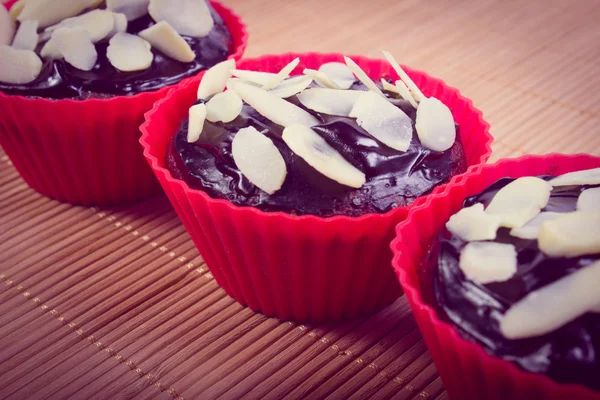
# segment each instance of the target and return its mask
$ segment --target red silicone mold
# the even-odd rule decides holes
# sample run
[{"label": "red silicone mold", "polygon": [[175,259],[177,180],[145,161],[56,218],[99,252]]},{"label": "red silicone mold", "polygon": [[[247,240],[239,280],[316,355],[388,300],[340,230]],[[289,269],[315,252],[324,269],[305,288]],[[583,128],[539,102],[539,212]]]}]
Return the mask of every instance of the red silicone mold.
[{"label": "red silicone mold", "polygon": [[578,385],[559,384],[545,376],[522,371],[510,362],[490,356],[479,346],[462,338],[452,326],[438,318],[434,309],[423,300],[421,285],[429,283],[419,281],[419,270],[423,257],[429,246],[451,216],[460,209],[465,198],[481,192],[500,178],[547,175],[558,175],[573,171],[600,167],[600,158],[584,155],[528,156],[516,159],[502,161],[496,164],[471,168],[467,174],[453,178],[444,191],[428,197],[424,202],[410,211],[406,220],[396,227],[397,238],[390,244],[394,254],[393,264],[438,371],[451,398],[465,400],[476,399],[503,400],[558,399],[600,400],[600,393]]},{"label": "red silicone mold", "polygon": [[[192,189],[183,181],[174,178],[164,165],[166,147],[196,98],[197,81],[187,84],[183,90],[171,93],[147,113],[140,140],[146,157],[158,179],[217,281],[225,291],[239,302],[267,315],[299,321],[340,320],[374,312],[397,298],[402,293],[391,266],[392,255],[389,246],[394,234],[394,226],[405,218],[408,208],[399,208],[382,215],[370,214],[357,218],[338,216],[330,218],[311,216],[293,216],[280,212],[266,213],[250,207],[238,207],[227,201],[212,199],[202,191]],[[461,127],[460,131],[469,165],[484,163],[491,154],[490,146],[492,139],[479,111],[455,89],[423,73],[407,69],[427,95],[434,95],[449,105]],[[278,54],[238,62],[238,68],[276,72],[297,56],[302,61],[294,73],[300,73],[303,68],[317,68],[324,62],[342,60],[342,54]],[[353,58],[372,77],[397,77],[386,62],[359,57]]]},{"label": "red silicone mold", "polygon": [[[106,99],[72,100],[55,100],[0,94],[0,144],[24,180],[35,190],[56,200],[83,205],[103,205],[135,201],[157,193],[160,188],[139,147],[139,126],[143,121],[144,115],[158,99],[162,98],[171,90],[177,90],[194,78],[190,77],[176,85],[165,87],[157,91]],[[222,16],[234,39],[234,49],[229,58],[240,59],[245,49],[248,35],[245,27],[240,18],[229,9],[215,2],[211,2],[216,11]]]}]

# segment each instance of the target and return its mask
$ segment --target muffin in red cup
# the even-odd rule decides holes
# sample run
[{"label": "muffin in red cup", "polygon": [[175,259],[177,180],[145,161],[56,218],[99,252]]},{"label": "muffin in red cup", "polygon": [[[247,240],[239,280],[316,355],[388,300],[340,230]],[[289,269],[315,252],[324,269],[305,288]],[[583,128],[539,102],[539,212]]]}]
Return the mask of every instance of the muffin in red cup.
[{"label": "muffin in red cup", "polygon": [[453,178],[444,191],[428,197],[426,201],[410,211],[406,220],[396,227],[397,237],[391,244],[394,255],[393,264],[431,354],[450,397],[454,399],[600,399],[600,389],[597,378],[600,371],[600,302],[597,288],[600,281],[600,158],[587,155],[528,156],[473,168],[465,175]]},{"label": "muffin in red cup", "polygon": [[[139,126],[143,121],[143,114],[150,109],[155,101],[165,96],[169,90],[178,88],[202,71],[224,60],[241,58],[247,42],[247,32],[239,17],[216,2],[196,2],[193,8],[200,17],[191,19],[172,3],[156,0],[148,1],[112,0],[106,3],[93,0],[78,2],[61,0],[49,6],[42,1],[15,3],[9,14],[0,7],[3,29],[0,33],[0,143],[22,177],[33,189],[56,200],[85,205],[102,205],[136,201],[161,190],[139,149]],[[193,2],[178,0],[181,7]]]},{"label": "muffin in red cup", "polygon": [[[390,265],[392,255],[389,248],[395,224],[404,219],[410,205],[422,196],[437,190],[454,174],[462,173],[467,166],[485,162],[490,154],[489,128],[471,102],[439,80],[409,69],[402,82],[393,66],[385,61],[356,57],[346,59],[341,54],[278,54],[243,60],[233,69],[215,68],[206,72],[200,83],[190,83],[181,91],[171,93],[146,114],[141,141],[148,161],[218,283],[238,302],[267,315],[299,321],[319,321],[351,318],[377,311],[402,293]],[[422,121],[421,134],[427,134],[437,120],[443,132],[428,145],[445,147],[437,152],[422,145],[415,131],[416,107],[431,101],[443,117]]]}]

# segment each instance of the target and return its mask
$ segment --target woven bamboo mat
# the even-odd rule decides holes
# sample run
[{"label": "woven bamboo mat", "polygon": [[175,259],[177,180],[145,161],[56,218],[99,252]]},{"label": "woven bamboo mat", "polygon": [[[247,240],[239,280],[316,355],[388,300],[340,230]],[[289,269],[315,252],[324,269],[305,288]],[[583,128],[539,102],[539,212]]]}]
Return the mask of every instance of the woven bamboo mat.
[{"label": "woven bamboo mat", "polygon": [[[369,319],[313,326],[268,319],[238,305],[218,287],[166,199],[160,196],[134,205],[107,209],[74,207],[49,200],[29,189],[0,151],[0,398],[26,399],[61,398],[209,399],[214,398],[345,398],[446,399],[446,395],[404,298]],[[483,111],[496,138],[494,160],[526,153],[585,152],[600,155],[600,75],[598,71],[600,60],[600,1],[484,0],[473,1],[417,0],[366,2],[356,0],[276,2],[272,0],[226,0],[247,21],[251,35],[247,56],[288,51],[333,51],[379,57],[378,49],[390,49],[403,63],[423,69],[457,87]]]}]

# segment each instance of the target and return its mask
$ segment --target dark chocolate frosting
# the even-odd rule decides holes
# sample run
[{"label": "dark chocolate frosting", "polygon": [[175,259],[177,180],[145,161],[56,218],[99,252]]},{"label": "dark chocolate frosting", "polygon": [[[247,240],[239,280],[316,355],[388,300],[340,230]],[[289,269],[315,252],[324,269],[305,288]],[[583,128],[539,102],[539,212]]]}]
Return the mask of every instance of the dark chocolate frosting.
[{"label": "dark chocolate frosting", "polygon": [[[63,59],[53,60],[44,60],[41,74],[34,82],[21,85],[13,85],[0,82],[0,91],[8,94],[59,99],[71,98],[82,99],[94,97],[107,97],[132,95],[142,92],[154,91],[166,86],[178,83],[183,79],[194,75],[226,59],[232,51],[233,40],[220,15],[209,5],[215,25],[208,35],[198,38],[182,36],[190,46],[196,55],[196,59],[190,63],[178,62],[152,47],[154,60],[150,68],[141,71],[125,72],[119,71],[112,66],[106,55],[108,39],[96,44],[98,59],[94,68],[90,71],[82,71],[70,65]],[[156,23],[148,14],[133,21],[129,21],[127,32],[134,35]],[[38,45],[38,55],[45,42]]]},{"label": "dark chocolate frosting", "polygon": [[[295,96],[287,99],[307,111],[323,122],[312,128],[347,160],[366,175],[367,181],[361,189],[354,189],[340,184],[324,176],[291,151],[281,138],[283,128],[262,116],[249,105],[244,104],[241,114],[229,124],[205,122],[200,139],[194,143],[187,143],[187,119],[182,122],[181,127],[168,146],[165,164],[174,176],[187,182],[191,187],[205,191],[210,197],[228,200],[238,205],[256,207],[264,211],[282,211],[298,215],[311,214],[326,217],[336,215],[358,216],[368,213],[384,213],[394,208],[409,205],[418,197],[429,192],[436,186],[449,180],[451,176],[464,172],[467,166],[459,138],[452,148],[444,152],[434,152],[422,146],[415,132],[409,149],[405,152],[394,150],[375,139],[360,127],[353,118],[331,116],[315,112],[302,106]],[[237,130],[251,125],[273,140],[286,162],[288,173],[282,188],[271,196],[252,185],[240,172],[231,156],[231,143]],[[413,129],[416,111],[408,102],[398,101],[398,106],[413,119]],[[353,90],[367,90],[360,82],[353,84]]]},{"label": "dark chocolate frosting", "polygon": [[[575,271],[600,260],[600,254],[573,258],[550,258],[540,251],[536,240],[526,240],[511,236],[509,228],[499,228],[496,242],[514,244],[518,255],[518,271],[510,280],[483,285],[466,279],[459,266],[460,252],[467,243],[446,231],[431,250],[424,272],[423,282],[433,281],[433,293],[428,293],[429,301],[433,296],[439,313],[455,326],[464,337],[481,345],[488,353],[515,363],[524,370],[544,374],[559,382],[582,384],[600,391],[600,313],[588,313],[552,332],[538,337],[515,340],[507,340],[499,331],[499,321],[508,309],[531,292],[558,280]],[[575,211],[578,197],[582,191],[593,186],[554,187],[547,207],[542,211],[567,212]],[[498,191],[513,180],[507,178],[499,181],[480,194],[464,200],[464,208],[477,203],[487,205]]]}]

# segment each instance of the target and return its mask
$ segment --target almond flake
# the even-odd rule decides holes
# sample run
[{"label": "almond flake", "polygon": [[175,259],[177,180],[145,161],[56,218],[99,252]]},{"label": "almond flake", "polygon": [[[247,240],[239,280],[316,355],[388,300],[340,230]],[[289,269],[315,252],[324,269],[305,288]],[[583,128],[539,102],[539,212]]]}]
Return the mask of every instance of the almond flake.
[{"label": "almond flake", "polygon": [[343,185],[355,188],[360,188],[366,181],[365,174],[351,164],[319,135],[312,129],[303,125],[290,125],[284,129],[282,138],[292,151],[320,173],[333,180]]},{"label": "almond flake", "polygon": [[396,72],[401,79],[406,85],[410,90],[415,100],[419,102],[425,98],[425,96],[414,82],[402,68],[392,55],[388,51],[383,51],[384,56]]},{"label": "almond flake", "polygon": [[108,35],[109,38],[111,38],[118,33],[122,32],[126,33],[128,26],[128,22],[127,18],[124,14],[120,13],[114,13],[113,11],[112,16],[113,14],[114,24],[113,28],[111,31]]},{"label": "almond flake", "polygon": [[85,71],[90,71],[94,66],[97,60],[97,53],[94,45],[90,39],[88,31],[80,28],[59,28],[53,33],[52,38],[55,42],[56,46],[56,51],[64,57],[65,61],[76,68]]},{"label": "almond flake", "polygon": [[401,109],[393,105],[383,97],[371,91],[362,92],[348,116],[357,119],[357,124],[367,131],[371,135],[386,145],[394,149],[401,151],[406,151],[410,146],[413,134],[412,121]]},{"label": "almond flake", "polygon": [[36,53],[30,50],[25,50],[17,49],[4,45],[0,45],[0,82],[11,84],[26,84],[35,80],[40,74],[42,66],[42,62]]},{"label": "almond flake", "polygon": [[248,83],[259,86],[264,86],[272,79],[276,76],[276,74],[267,72],[232,69],[230,74],[239,78]]},{"label": "almond flake", "polygon": [[[51,59],[59,59],[63,57],[61,53],[57,50],[57,40],[52,37],[58,30],[52,32],[52,36],[50,38],[42,48],[40,52],[41,57]],[[70,29],[68,28],[61,28],[64,29]]]},{"label": "almond flake", "polygon": [[115,19],[112,12],[104,10],[94,10],[87,13],[74,17],[68,18],[60,22],[60,23],[47,28],[45,32],[52,32],[60,28],[80,28],[87,31],[92,42],[96,43],[108,37],[115,27]]},{"label": "almond flake", "polygon": [[206,103],[206,108],[207,112],[206,119],[212,122],[222,122],[227,123],[232,121],[239,116],[242,110],[243,104],[242,100],[236,92],[229,89],[228,91],[216,94]]},{"label": "almond flake", "polygon": [[449,108],[435,97],[423,98],[420,102],[417,109],[415,126],[419,139],[424,146],[431,150],[441,152],[448,150],[454,145],[456,138],[456,130],[453,117]]},{"label": "almond flake", "polygon": [[191,62],[195,60],[196,56],[187,42],[165,21],[162,21],[158,23],[140,32],[139,31],[139,36],[145,39],[154,47],[169,57],[181,62]]},{"label": "almond flake", "polygon": [[568,323],[589,312],[597,310],[600,303],[600,292],[597,287],[600,280],[600,262],[596,262],[588,266],[580,269],[552,283],[532,292],[512,306],[508,310],[500,321],[500,330],[507,339],[520,339],[540,336],[555,331]]},{"label": "almond flake", "polygon": [[576,212],[565,214],[554,220],[545,222],[541,227],[538,238],[538,244],[541,251],[551,257],[577,257],[591,254],[600,253],[600,213]]},{"label": "almond flake", "polygon": [[409,101],[412,106],[416,109],[418,107],[418,103],[414,99],[412,95],[407,87],[403,82],[399,80],[393,85],[388,82],[383,78],[381,78],[382,86],[384,90],[390,92],[395,93],[405,100]]},{"label": "almond flake", "polygon": [[24,50],[29,50],[34,51],[38,43],[39,36],[37,32],[38,26],[38,21],[26,20],[21,23],[15,36],[11,47]]},{"label": "almond flake", "polygon": [[187,142],[192,143],[196,142],[199,138],[203,130],[204,125],[207,114],[207,109],[205,104],[199,104],[192,106],[189,110],[189,118],[188,125]]},{"label": "almond flake", "polygon": [[236,91],[243,101],[250,105],[259,113],[275,123],[284,127],[296,124],[311,126],[317,125],[321,122],[310,114],[301,108],[266,91],[260,88],[242,82],[238,82],[227,89],[232,89]]},{"label": "almond flake", "polygon": [[231,75],[231,71],[235,66],[235,59],[229,59],[221,62],[208,69],[204,74],[198,88],[197,97],[199,99],[206,99],[215,94],[223,91]]},{"label": "almond flake", "polygon": [[26,20],[37,20],[41,29],[58,23],[70,17],[74,17],[86,9],[97,7],[100,2],[93,0],[27,0],[17,19],[18,21],[22,22]]},{"label": "almond flake", "polygon": [[[13,21],[16,21],[21,13],[25,6],[26,0],[17,0],[11,7],[9,11],[8,9],[8,14],[12,17]],[[2,26],[2,23],[0,23],[0,26]],[[2,44],[1,41],[0,44]]]},{"label": "almond flake", "polygon": [[323,72],[312,69],[304,69],[303,74],[312,78],[321,86],[325,88],[338,89],[342,89]]},{"label": "almond flake", "polygon": [[376,85],[360,67],[353,60],[348,57],[344,56],[344,59],[348,67],[361,82],[370,90],[384,97],[384,96],[380,89]]},{"label": "almond flake", "polygon": [[448,230],[455,235],[466,241],[472,241],[495,240],[500,223],[500,217],[485,213],[483,204],[478,203],[473,206],[461,209],[458,213],[452,216],[446,224]]},{"label": "almond flake", "polygon": [[538,238],[539,232],[543,224],[548,221],[554,220],[566,213],[548,212],[541,212],[531,220],[523,226],[519,228],[515,228],[511,229],[510,234],[511,236],[516,237],[523,239],[530,240],[534,240]]},{"label": "almond flake", "polygon": [[156,22],[167,21],[179,34],[194,37],[204,37],[211,31],[214,25],[214,21],[209,8],[205,0],[151,0],[148,9],[150,15]]},{"label": "almond flake", "polygon": [[150,49],[152,45],[139,36],[126,33],[118,33],[110,39],[107,51],[107,56],[112,66],[121,71],[135,71],[144,70],[150,67],[153,61],[154,56]]},{"label": "almond flake", "polygon": [[329,63],[322,64],[319,68],[318,72],[324,73],[328,77],[341,89],[348,89],[354,84],[356,80],[352,72],[346,64],[338,62],[331,62]]},{"label": "almond flake", "polygon": [[588,212],[600,212],[600,187],[585,190],[581,193],[578,199],[577,206],[577,211]]},{"label": "almond flake", "polygon": [[268,91],[272,94],[281,98],[287,98],[297,94],[304,90],[312,83],[313,79],[310,77],[302,75],[287,79],[282,82],[274,88]]},{"label": "almond flake", "polygon": [[592,169],[578,171],[565,174],[557,177],[548,182],[552,185],[556,187],[559,186],[582,185],[596,185],[600,184],[600,168],[596,168]]},{"label": "almond flake", "polygon": [[16,26],[15,22],[4,6],[0,6],[0,46],[5,45],[9,46],[12,42],[15,34]]},{"label": "almond flake", "polygon": [[106,0],[106,5],[107,9],[116,13],[121,13],[125,15],[128,21],[134,20],[148,14],[148,8],[151,0]]},{"label": "almond flake", "polygon": [[502,218],[501,226],[511,228],[520,228],[535,217],[547,205],[552,188],[546,181],[536,177],[523,177],[513,181],[501,189],[494,197],[486,209],[486,213],[498,215]]},{"label": "almond flake", "polygon": [[278,149],[270,139],[251,126],[239,130],[236,134],[232,142],[232,155],[235,162],[241,173],[252,183],[260,189],[271,195],[280,189],[284,183],[287,172],[287,168],[284,160]]},{"label": "almond flake", "polygon": [[517,272],[517,253],[514,245],[494,242],[469,242],[460,253],[459,266],[467,278],[481,284],[486,284],[496,282],[502,282],[511,278]]},{"label": "almond flake", "polygon": [[298,100],[306,107],[317,112],[331,115],[348,117],[354,105],[360,96],[365,93],[364,91],[352,90],[342,90],[323,88],[312,88],[304,91],[297,96]]},{"label": "almond flake", "polygon": [[267,90],[274,88],[280,83],[284,80],[289,77],[289,75],[298,65],[300,61],[300,58],[296,58],[289,63],[278,73],[274,76],[266,83],[262,87],[262,89]]}]

